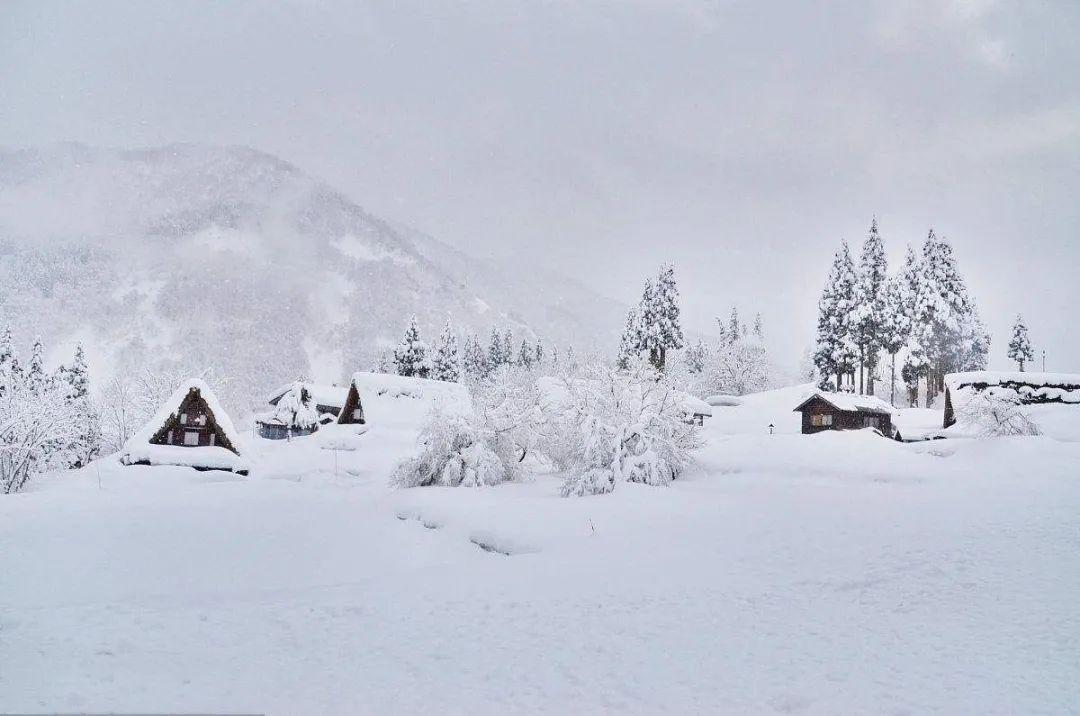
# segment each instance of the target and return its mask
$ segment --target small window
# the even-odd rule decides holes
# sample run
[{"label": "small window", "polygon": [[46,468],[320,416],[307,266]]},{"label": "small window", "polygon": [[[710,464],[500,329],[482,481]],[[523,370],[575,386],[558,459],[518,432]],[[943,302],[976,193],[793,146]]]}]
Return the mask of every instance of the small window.
[{"label": "small window", "polygon": [[832,426],[833,422],[833,416],[830,414],[813,414],[811,418],[811,424],[816,427]]},{"label": "small window", "polygon": [[174,444],[174,438],[173,431],[169,430],[167,434],[167,444],[171,445]]},{"label": "small window", "polygon": [[204,414],[197,416],[195,421],[197,425],[204,426],[207,424],[207,416]]},{"label": "small window", "polygon": [[187,414],[183,412],[180,416],[179,420],[180,424],[185,425],[187,422]]},{"label": "small window", "polygon": [[215,433],[211,432],[209,435],[209,442],[211,446],[215,445]]},{"label": "small window", "polygon": [[184,446],[199,446],[199,433],[195,431],[186,431],[184,434]]},{"label": "small window", "polygon": [[362,419],[363,415],[362,409],[357,408],[352,411],[352,417],[357,420]]},{"label": "small window", "polygon": [[824,426],[833,426],[833,414],[824,414],[822,417]]}]

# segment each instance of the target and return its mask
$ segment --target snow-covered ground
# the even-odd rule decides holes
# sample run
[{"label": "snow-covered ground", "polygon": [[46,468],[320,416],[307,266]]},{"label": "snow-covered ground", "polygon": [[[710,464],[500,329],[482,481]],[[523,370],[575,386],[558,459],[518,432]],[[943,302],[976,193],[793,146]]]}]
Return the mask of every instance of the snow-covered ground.
[{"label": "snow-covered ground", "polygon": [[560,499],[558,476],[538,474],[532,482],[492,488],[388,489],[385,479],[395,462],[411,453],[424,406],[404,396],[364,402],[372,426],[362,436],[335,430],[286,443],[244,438],[253,469],[250,478],[171,467],[122,466],[113,458],[34,484],[29,492],[0,499],[0,711],[254,711],[280,714],[438,712],[833,713],[1065,713],[1080,710],[1080,444],[1047,437],[895,443],[866,433],[799,435],[795,407],[803,390],[792,388],[746,397],[740,406],[714,407],[697,465],[668,489],[620,484],[611,496]]}]

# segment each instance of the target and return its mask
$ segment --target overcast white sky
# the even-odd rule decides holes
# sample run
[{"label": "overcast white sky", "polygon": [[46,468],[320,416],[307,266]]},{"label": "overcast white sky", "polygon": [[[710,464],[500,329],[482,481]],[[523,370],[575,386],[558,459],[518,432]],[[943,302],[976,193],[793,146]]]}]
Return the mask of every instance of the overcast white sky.
[{"label": "overcast white sky", "polygon": [[1048,351],[1048,369],[1080,371],[1080,2],[763,2],[487,0],[363,3],[305,2],[7,2],[0,5],[0,144],[14,148],[68,139],[127,148],[181,141],[246,144],[281,156],[332,183],[376,214],[403,221],[473,252],[520,256],[523,268],[538,260],[594,284],[602,292],[630,303],[661,260],[677,261],[688,324],[700,329],[735,302],[745,312],[762,311],[775,349],[792,365],[813,336],[816,299],[839,238],[860,242],[874,213],[894,260],[932,226],[953,242],[963,272],[994,335],[993,366],[1004,367],[1009,328],[1016,311],[1026,315],[1034,340]]}]

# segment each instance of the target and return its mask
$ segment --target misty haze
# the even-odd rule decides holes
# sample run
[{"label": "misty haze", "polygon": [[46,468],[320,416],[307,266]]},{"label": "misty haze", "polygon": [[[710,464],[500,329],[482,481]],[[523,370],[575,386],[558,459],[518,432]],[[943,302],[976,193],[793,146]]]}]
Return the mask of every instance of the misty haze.
[{"label": "misty haze", "polygon": [[1080,202],[1080,5],[999,0],[815,3],[702,0],[75,2],[11,0],[0,12],[0,712],[239,713],[1068,713],[1080,709],[1080,565],[1075,536],[1080,504]]}]

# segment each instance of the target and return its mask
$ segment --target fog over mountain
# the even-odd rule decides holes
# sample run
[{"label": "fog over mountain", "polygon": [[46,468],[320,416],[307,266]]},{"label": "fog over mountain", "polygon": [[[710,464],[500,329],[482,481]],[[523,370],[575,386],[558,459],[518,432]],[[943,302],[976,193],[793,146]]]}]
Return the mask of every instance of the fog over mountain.
[{"label": "fog over mountain", "polygon": [[130,151],[65,144],[44,148],[0,153],[0,313],[24,346],[40,334],[55,360],[66,360],[75,340],[84,340],[99,376],[144,365],[174,366],[194,372],[211,366],[226,386],[222,392],[235,407],[250,408],[266,390],[302,374],[330,382],[373,363],[378,352],[396,344],[410,313],[417,312],[424,333],[432,339],[450,314],[461,329],[476,329],[484,342],[491,325],[514,329],[515,335],[583,349],[612,348],[621,322],[621,306],[550,272],[477,259],[418,232],[386,223],[290,163],[248,148],[181,145]]}]

